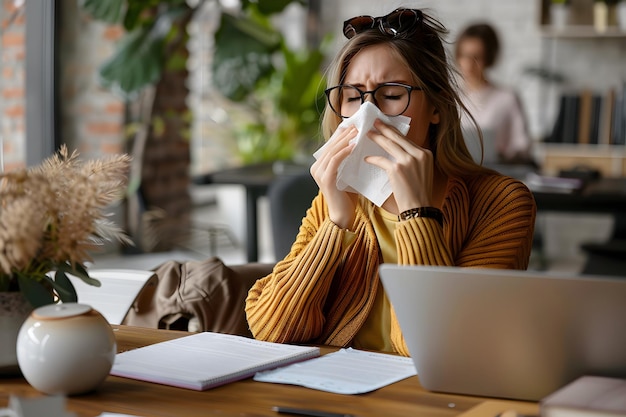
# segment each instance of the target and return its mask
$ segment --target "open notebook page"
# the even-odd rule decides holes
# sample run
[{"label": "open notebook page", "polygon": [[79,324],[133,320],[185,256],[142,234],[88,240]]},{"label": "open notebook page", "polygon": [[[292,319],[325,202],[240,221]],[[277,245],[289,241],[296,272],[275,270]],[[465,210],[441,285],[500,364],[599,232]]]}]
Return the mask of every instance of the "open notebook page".
[{"label": "open notebook page", "polygon": [[329,392],[343,394],[357,394],[369,392],[417,374],[411,358],[394,355],[364,351],[348,348],[307,361],[283,367],[269,371],[260,372],[255,375],[254,380],[259,381],[297,385]]}]

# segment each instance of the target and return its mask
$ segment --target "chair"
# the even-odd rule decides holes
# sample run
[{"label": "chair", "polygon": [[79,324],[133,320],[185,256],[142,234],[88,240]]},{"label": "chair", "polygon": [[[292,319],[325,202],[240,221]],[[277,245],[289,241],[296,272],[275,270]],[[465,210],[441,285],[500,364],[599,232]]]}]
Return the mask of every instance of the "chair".
[{"label": "chair", "polygon": [[76,290],[79,303],[89,305],[102,314],[110,324],[121,324],[140,292],[145,288],[151,286],[156,286],[156,275],[151,271],[122,269],[88,269],[89,276],[100,281],[101,286],[97,287],[87,284],[79,278],[69,274],[69,278]]},{"label": "chair", "polygon": [[318,193],[318,187],[308,171],[303,171],[297,173],[287,174],[279,176],[272,183],[268,190],[268,194],[275,259],[280,261],[288,254],[297,234],[303,218],[313,199]]},{"label": "chair", "polygon": [[588,255],[587,260],[582,270],[582,274],[587,275],[606,275],[626,278],[626,240],[622,239],[611,239],[609,242],[597,244],[593,243],[582,244],[582,248]]},{"label": "chair", "polygon": [[615,217],[615,223],[613,226],[613,233],[607,242],[599,243],[583,243],[581,246],[582,250],[587,253],[587,260],[583,267],[582,274],[587,275],[608,275],[626,278],[626,216],[618,213]]},{"label": "chair", "polygon": [[626,278],[626,216],[616,214],[612,237],[606,243],[585,243],[580,246],[587,254],[587,259],[582,271],[583,275],[606,275]]}]

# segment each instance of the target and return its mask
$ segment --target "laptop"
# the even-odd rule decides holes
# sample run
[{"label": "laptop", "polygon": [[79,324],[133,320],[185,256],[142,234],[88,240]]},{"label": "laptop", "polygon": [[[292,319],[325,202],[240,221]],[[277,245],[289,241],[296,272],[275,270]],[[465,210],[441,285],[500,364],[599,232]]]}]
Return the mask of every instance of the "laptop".
[{"label": "laptop", "polygon": [[582,375],[626,377],[626,279],[587,276],[579,277],[536,272],[449,267],[383,265],[379,269],[382,283],[393,306],[422,386],[431,391],[513,399],[537,401]]}]

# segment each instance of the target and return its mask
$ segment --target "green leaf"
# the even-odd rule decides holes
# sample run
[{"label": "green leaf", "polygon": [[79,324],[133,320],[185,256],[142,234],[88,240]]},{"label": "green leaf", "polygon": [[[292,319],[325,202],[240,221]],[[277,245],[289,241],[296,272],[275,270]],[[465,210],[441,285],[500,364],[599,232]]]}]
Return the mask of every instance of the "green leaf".
[{"label": "green leaf", "polygon": [[185,70],[187,66],[187,58],[184,54],[180,53],[175,53],[167,59],[166,66],[167,71],[175,71],[173,72]]},{"label": "green leaf", "polygon": [[62,302],[78,302],[76,290],[71,281],[67,276],[65,272],[59,269],[55,274],[55,279],[50,281],[57,293]]},{"label": "green leaf", "polygon": [[272,59],[272,54],[280,47],[281,39],[280,33],[273,29],[267,27],[260,21],[251,17],[235,18],[224,12],[221,18],[221,25],[215,35],[215,50],[212,65],[214,86],[225,96],[234,101],[242,101],[252,92],[259,81],[269,76],[273,72]]},{"label": "green leaf", "polygon": [[127,99],[148,85],[156,82],[160,79],[163,63],[163,54],[164,44],[163,39],[156,36],[149,30],[141,28],[127,34],[118,48],[114,56],[101,67],[100,72],[101,79],[104,86],[120,93]]},{"label": "green leaf", "polygon": [[298,3],[304,5],[306,4],[306,1],[292,0],[259,0],[253,1],[247,0],[243,0],[242,4],[242,8],[245,10],[252,6],[256,6],[258,8],[259,12],[265,15],[269,15],[282,12],[289,4],[294,3]]},{"label": "green leaf", "polygon": [[320,70],[324,55],[318,50],[295,53],[283,46],[283,53],[286,65],[282,82],[282,87],[279,102],[279,108],[287,114],[296,114],[311,108],[315,108],[318,98],[323,95],[321,93],[323,87],[321,83],[323,77]]},{"label": "green leaf", "polygon": [[241,16],[234,17],[225,13],[223,15],[231,19],[231,23],[237,28],[237,30],[248,35],[248,37],[261,43],[273,50],[277,50],[280,46],[282,40],[282,36],[272,23],[269,17],[262,14],[255,8],[249,8],[248,13]]},{"label": "green leaf", "polygon": [[96,279],[90,277],[87,270],[83,265],[77,264],[73,267],[67,263],[62,263],[56,266],[57,272],[60,271],[73,275],[79,278],[87,284],[93,286],[100,287],[101,283]]},{"label": "green leaf", "polygon": [[133,195],[134,193],[138,191],[141,185],[141,180],[140,176],[130,176],[126,192],[126,196],[129,197]]},{"label": "green leaf", "polygon": [[36,280],[36,277],[24,276],[20,274],[18,277],[18,281],[21,292],[31,305],[35,308],[54,303],[54,297],[52,291],[44,283],[45,278],[43,276]]},{"label": "green leaf", "polygon": [[82,8],[88,12],[95,19],[110,23],[120,23],[122,20],[122,14],[124,13],[125,5],[125,0],[82,0]]},{"label": "green leaf", "polygon": [[159,14],[157,19],[148,25],[141,26],[126,34],[118,46],[114,55],[101,67],[100,72],[101,81],[104,86],[122,94],[126,98],[131,98],[142,89],[148,85],[156,83],[160,78],[165,62],[164,53],[166,46],[166,39],[176,19],[180,18],[188,9],[182,6],[178,7],[171,6],[168,10]]},{"label": "green leaf", "polygon": [[146,7],[149,7],[149,5],[142,1],[135,2],[130,0],[128,7],[128,9],[124,17],[123,22],[124,27],[127,31],[131,31],[135,29],[139,26],[140,22],[140,18],[142,13]]}]

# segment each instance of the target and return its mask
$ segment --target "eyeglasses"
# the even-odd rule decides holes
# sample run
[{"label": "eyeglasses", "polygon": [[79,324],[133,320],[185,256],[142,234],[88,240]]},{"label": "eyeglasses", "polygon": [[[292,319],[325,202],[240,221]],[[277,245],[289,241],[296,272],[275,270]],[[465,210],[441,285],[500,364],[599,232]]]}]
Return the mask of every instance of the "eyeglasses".
[{"label": "eyeglasses", "polygon": [[363,91],[352,85],[339,85],[326,89],[325,92],[330,107],[336,115],[342,118],[347,118],[353,115],[365,101],[365,94],[371,94],[376,105],[382,112],[388,116],[397,116],[405,112],[409,105],[412,91],[422,90],[421,87],[412,86],[400,83],[383,83],[373,90],[369,91]]},{"label": "eyeglasses", "polygon": [[349,39],[362,32],[367,30],[374,29],[378,24],[378,29],[382,32],[390,35],[394,37],[409,30],[415,26],[416,22],[422,20],[423,16],[421,10],[413,9],[400,8],[385,16],[378,17],[366,16],[360,16],[354,17],[345,21],[343,27],[343,34]]}]

